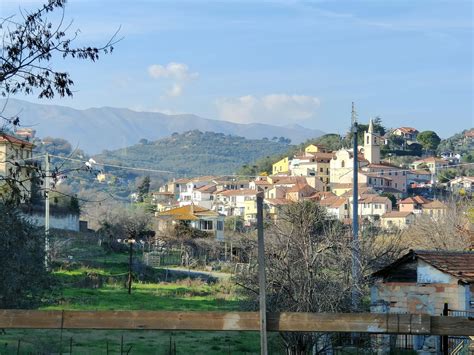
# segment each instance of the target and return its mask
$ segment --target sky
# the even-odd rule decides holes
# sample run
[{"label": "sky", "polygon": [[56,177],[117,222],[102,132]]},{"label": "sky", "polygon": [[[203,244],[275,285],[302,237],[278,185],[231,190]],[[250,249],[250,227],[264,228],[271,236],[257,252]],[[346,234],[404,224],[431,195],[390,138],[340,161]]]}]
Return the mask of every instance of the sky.
[{"label": "sky", "polygon": [[[258,122],[279,125],[299,125],[329,132],[344,133],[350,124],[351,102],[355,102],[359,121],[366,123],[371,117],[380,116],[387,127],[411,126],[421,130],[435,130],[442,138],[474,126],[473,89],[473,2],[469,0],[355,0],[278,1],[238,0],[215,1],[69,0],[66,10],[66,20],[73,20],[72,29],[81,31],[75,43],[98,45],[105,44],[119,27],[121,40],[115,47],[114,54],[102,56],[97,63],[55,60],[54,65],[69,72],[74,80],[74,97],[45,102],[80,108],[109,106],[167,113],[193,113],[204,117],[243,123]],[[0,7],[1,16],[18,13],[18,8],[33,9],[40,5],[42,1],[2,0]],[[37,102],[34,96],[28,96],[29,101]]]}]

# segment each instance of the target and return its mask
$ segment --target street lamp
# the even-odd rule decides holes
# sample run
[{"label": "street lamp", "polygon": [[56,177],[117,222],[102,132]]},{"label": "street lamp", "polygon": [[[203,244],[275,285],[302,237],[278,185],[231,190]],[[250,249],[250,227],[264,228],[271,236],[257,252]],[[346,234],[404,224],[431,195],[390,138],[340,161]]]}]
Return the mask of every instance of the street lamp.
[{"label": "street lamp", "polygon": [[129,263],[128,282],[128,294],[131,294],[132,280],[132,267],[133,249],[133,245],[136,241],[135,239],[131,238],[130,238],[125,241],[129,244]]}]

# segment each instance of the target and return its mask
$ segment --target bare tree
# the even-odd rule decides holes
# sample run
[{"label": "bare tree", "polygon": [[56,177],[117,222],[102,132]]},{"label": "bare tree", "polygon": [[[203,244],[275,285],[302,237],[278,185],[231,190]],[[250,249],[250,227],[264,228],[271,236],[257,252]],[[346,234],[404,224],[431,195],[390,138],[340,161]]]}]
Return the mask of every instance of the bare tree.
[{"label": "bare tree", "polygon": [[[349,229],[338,221],[328,217],[324,209],[314,202],[306,201],[288,205],[282,211],[279,220],[269,226],[265,232],[266,249],[267,299],[268,310],[272,312],[346,312],[351,310],[351,293],[352,277],[351,273],[352,243]],[[361,241],[361,269],[364,273],[358,290],[365,296],[368,292],[367,284],[368,278],[376,259],[380,256],[390,261],[398,255],[399,251],[392,242],[380,243],[378,248],[371,248],[374,241],[372,237],[367,237],[366,241]],[[288,354],[324,353],[330,345],[331,336],[317,333],[281,333]],[[238,282],[245,286],[245,294],[252,300],[251,307],[256,307],[258,294],[258,281],[256,272],[240,275]]]},{"label": "bare tree", "polygon": [[441,215],[432,216],[425,214],[417,216],[415,223],[402,233],[402,237],[406,246],[413,249],[446,250],[467,250],[471,245],[472,231],[470,231],[470,223],[468,217],[468,211],[472,206],[472,202],[464,201],[457,202],[453,201],[449,202],[447,207]]}]

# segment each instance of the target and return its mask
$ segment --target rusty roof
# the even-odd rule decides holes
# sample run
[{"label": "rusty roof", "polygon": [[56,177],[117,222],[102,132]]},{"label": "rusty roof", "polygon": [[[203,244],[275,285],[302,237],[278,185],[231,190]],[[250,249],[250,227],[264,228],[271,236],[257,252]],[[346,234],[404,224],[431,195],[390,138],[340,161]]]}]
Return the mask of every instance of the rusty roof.
[{"label": "rusty roof", "polygon": [[376,272],[371,276],[383,276],[392,269],[402,264],[415,260],[420,259],[441,271],[447,273],[465,283],[474,283],[474,252],[464,251],[438,251],[416,250],[410,250],[409,253],[403,256],[395,262]]},{"label": "rusty roof", "polygon": [[401,204],[426,204],[432,202],[431,200],[427,199],[422,196],[416,195],[417,196],[409,197],[408,197],[404,199],[399,202]]},{"label": "rusty roof", "polygon": [[13,144],[31,147],[33,146],[33,143],[29,142],[30,141],[23,140],[13,136],[9,135],[5,133],[0,133],[0,143],[3,142],[7,142]]}]

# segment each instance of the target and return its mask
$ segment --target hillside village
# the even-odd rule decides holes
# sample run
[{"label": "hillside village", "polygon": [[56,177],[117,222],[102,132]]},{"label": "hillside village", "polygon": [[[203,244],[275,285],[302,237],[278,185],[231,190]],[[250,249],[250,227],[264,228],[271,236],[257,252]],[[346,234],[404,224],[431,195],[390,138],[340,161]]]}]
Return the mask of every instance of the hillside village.
[{"label": "hillside village", "polygon": [[[340,149],[333,152],[321,145],[310,144],[293,156],[287,156],[273,163],[271,175],[264,174],[260,176],[250,177],[201,176],[195,178],[173,179],[152,194],[157,207],[156,217],[160,220],[164,219],[169,220],[171,215],[176,214],[183,218],[182,213],[188,215],[190,221],[199,217],[193,213],[193,209],[206,209],[213,218],[205,217],[213,223],[193,224],[203,230],[221,231],[219,220],[229,216],[241,218],[246,226],[256,223],[256,195],[263,192],[266,217],[277,220],[280,207],[295,202],[306,200],[315,201],[326,209],[329,215],[346,224],[351,224],[353,196],[353,164],[354,154],[352,149]],[[450,180],[441,182],[440,177],[443,172],[458,167],[461,161],[461,155],[446,151],[439,156],[429,155],[418,159],[406,166],[398,166],[381,158],[381,150],[387,142],[389,134],[384,137],[375,132],[373,123],[371,120],[357,155],[359,166],[358,178],[359,214],[362,223],[369,223],[385,229],[403,229],[416,222],[417,217],[423,215],[436,219],[446,214],[450,200],[453,196],[470,197],[474,191],[474,176],[455,176]],[[392,131],[389,135],[399,137],[405,145],[416,144],[417,129],[409,127],[401,127]],[[465,143],[472,148],[474,144],[473,130],[465,132]]]}]

